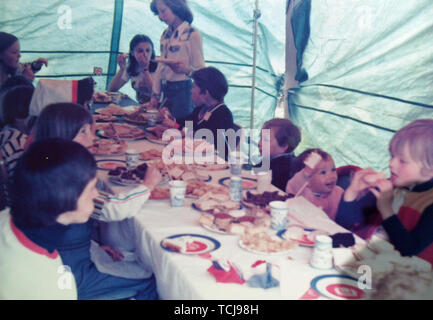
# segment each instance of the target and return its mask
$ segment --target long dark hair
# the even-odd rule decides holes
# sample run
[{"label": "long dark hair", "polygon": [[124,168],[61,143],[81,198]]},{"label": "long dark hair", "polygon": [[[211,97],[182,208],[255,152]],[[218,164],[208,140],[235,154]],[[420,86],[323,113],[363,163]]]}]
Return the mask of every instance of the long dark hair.
[{"label": "long dark hair", "polygon": [[[193,15],[187,4],[187,0],[161,0],[159,1],[163,1],[166,6],[169,7],[172,12],[183,21],[187,21],[190,25],[192,23],[193,19]],[[150,8],[152,12],[156,15],[158,15],[158,11],[156,3],[159,0],[153,0],[150,5]]]},{"label": "long dark hair", "polygon": [[[1,54],[17,41],[19,41],[17,37],[11,34],[4,32],[0,32],[0,54]],[[15,74],[16,70],[16,68],[12,68],[8,66],[7,67],[1,59],[0,62],[6,70],[7,74],[11,75]]]},{"label": "long dark hair", "polygon": [[51,104],[44,108],[40,114],[36,124],[35,142],[53,138],[61,138],[69,140],[73,140],[81,128],[86,124],[93,124],[93,118],[89,111],[80,105],[72,103],[57,103],[55,104]]},{"label": "long dark hair", "polygon": [[138,62],[135,58],[134,55],[134,51],[137,46],[142,42],[146,42],[151,44],[152,50],[151,60],[149,64],[149,72],[153,72],[155,71],[157,67],[157,63],[153,61],[155,57],[155,52],[153,43],[149,37],[145,35],[140,34],[136,34],[130,42],[129,57],[129,64],[127,68],[127,72],[132,76],[134,76],[138,75]]},{"label": "long dark hair", "polygon": [[29,108],[32,97],[34,90],[33,86],[25,86],[21,85],[8,90],[3,98],[3,121],[7,124],[14,124],[16,119],[26,119],[29,115]]},{"label": "long dark hair", "polygon": [[93,157],[86,148],[75,142],[62,139],[50,139],[33,143],[18,161],[11,184],[11,213],[14,223],[20,228],[42,228],[55,224],[58,216],[65,212],[76,210],[78,200],[86,186],[96,175],[96,163]]}]

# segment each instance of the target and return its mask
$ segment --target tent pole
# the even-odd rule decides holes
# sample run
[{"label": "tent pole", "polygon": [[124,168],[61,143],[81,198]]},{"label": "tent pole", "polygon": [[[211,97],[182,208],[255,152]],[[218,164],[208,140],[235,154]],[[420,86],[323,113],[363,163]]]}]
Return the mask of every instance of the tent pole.
[{"label": "tent pole", "polygon": [[[251,99],[250,118],[250,141],[251,139],[251,135],[253,131],[254,127],[254,118],[255,96],[255,91],[256,69],[257,47],[258,20],[261,15],[259,8],[259,0],[255,1],[254,17],[253,48],[253,58],[252,81]],[[249,143],[249,162],[251,162],[251,143]]]},{"label": "tent pole", "polygon": [[109,85],[116,72],[117,64],[117,56],[119,49],[119,45],[121,33],[123,12],[124,0],[116,0],[115,2],[113,22],[111,44],[110,50],[109,63],[107,73],[107,78],[105,88],[105,90],[108,90]]}]

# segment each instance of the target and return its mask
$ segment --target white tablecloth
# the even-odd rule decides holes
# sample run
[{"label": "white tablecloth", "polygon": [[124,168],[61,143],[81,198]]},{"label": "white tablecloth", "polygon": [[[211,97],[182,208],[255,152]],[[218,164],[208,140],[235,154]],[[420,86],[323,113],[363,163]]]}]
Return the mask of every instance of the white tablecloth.
[{"label": "white tablecloth", "polygon": [[[328,270],[318,270],[313,268],[308,264],[314,249],[306,247],[297,247],[285,255],[258,255],[244,250],[238,246],[238,236],[215,233],[200,226],[197,221],[201,213],[191,207],[191,200],[186,199],[184,208],[171,208],[169,200],[148,200],[136,217],[127,222],[134,231],[133,239],[136,253],[140,261],[145,265],[151,266],[156,276],[159,294],[162,299],[228,300],[249,299],[253,300],[280,299],[300,299],[310,288],[310,281],[319,275],[339,273],[334,269]],[[283,275],[281,279],[280,286],[269,289],[253,288],[248,285],[217,283],[215,279],[207,270],[211,265],[211,260],[197,256],[188,256],[164,250],[161,246],[161,241],[168,236],[187,233],[198,234],[214,238],[221,243],[221,247],[210,254],[215,258],[223,258],[250,265],[259,260],[264,260],[279,266]],[[308,227],[324,230],[331,234],[347,231],[328,218],[325,213],[311,204],[303,198],[292,199],[291,212],[293,223],[301,221]],[[163,146],[143,140],[128,143],[130,147],[142,151],[153,148],[162,150]],[[231,176],[229,170],[213,172],[211,183],[217,183],[221,177]],[[107,180],[107,171],[98,170],[99,178]],[[123,187],[112,185],[114,192],[124,191]],[[243,172],[242,176],[248,176],[249,172]],[[123,157],[107,157],[117,159]]]}]

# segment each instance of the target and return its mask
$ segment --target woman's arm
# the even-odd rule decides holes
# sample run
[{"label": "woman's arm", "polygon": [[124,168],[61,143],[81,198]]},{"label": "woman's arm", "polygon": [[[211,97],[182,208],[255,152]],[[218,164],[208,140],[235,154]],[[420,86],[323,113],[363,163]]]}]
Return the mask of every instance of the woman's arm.
[{"label": "woman's arm", "polygon": [[111,92],[115,92],[119,90],[125,85],[128,80],[125,80],[123,76],[123,75],[125,71],[121,69],[120,69],[110,83],[109,87],[109,91]]},{"label": "woman's arm", "polygon": [[127,62],[126,62],[127,57],[125,54],[122,54],[118,55],[117,60],[119,66],[119,70],[118,72],[112,80],[109,86],[109,91],[112,92],[118,91],[129,79],[125,74]]}]

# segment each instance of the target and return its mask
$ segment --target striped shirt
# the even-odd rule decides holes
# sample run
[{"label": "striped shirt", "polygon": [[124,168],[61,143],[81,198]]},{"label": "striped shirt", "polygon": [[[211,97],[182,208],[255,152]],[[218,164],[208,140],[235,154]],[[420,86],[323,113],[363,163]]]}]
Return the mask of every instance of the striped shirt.
[{"label": "striped shirt", "polygon": [[24,147],[27,137],[28,136],[17,129],[7,125],[0,132],[0,146],[9,176],[11,176],[16,165],[17,160],[20,158],[24,151]]},{"label": "striped shirt", "polygon": [[127,192],[115,195],[111,194],[107,191],[99,190],[99,196],[94,201],[95,208],[91,217],[97,220],[104,221],[119,221],[134,217],[138,212],[142,206],[148,199],[150,196],[150,190],[144,185],[142,185]]}]

